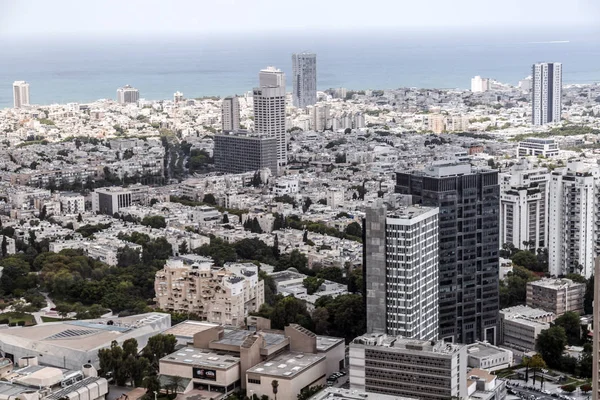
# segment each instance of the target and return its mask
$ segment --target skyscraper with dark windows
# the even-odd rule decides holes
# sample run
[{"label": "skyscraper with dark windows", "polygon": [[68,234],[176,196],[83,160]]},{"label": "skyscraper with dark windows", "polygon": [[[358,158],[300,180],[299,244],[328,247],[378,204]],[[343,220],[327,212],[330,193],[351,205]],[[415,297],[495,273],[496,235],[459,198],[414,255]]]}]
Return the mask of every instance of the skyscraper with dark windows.
[{"label": "skyscraper with dark windows", "polygon": [[496,344],[499,306],[499,197],[498,171],[494,170],[474,170],[470,164],[451,162],[438,162],[418,171],[400,172],[396,174],[396,193],[412,195],[412,203],[439,208],[439,337],[444,340],[470,344],[478,340],[485,340]]}]

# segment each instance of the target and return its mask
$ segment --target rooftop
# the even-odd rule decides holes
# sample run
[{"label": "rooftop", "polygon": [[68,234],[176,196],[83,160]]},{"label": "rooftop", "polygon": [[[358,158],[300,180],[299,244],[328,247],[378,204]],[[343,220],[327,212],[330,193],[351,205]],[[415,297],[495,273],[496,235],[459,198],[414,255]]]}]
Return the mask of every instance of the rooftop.
[{"label": "rooftop", "polygon": [[186,347],[164,357],[160,360],[161,362],[180,363],[189,364],[195,366],[201,366],[214,368],[227,369],[231,368],[239,363],[240,361],[239,357],[219,352],[215,352],[207,349],[201,349],[193,347]]},{"label": "rooftop", "polygon": [[408,400],[414,398],[378,394],[380,393],[369,393],[356,390],[329,387],[324,389],[309,399],[312,400],[380,400]]},{"label": "rooftop", "polygon": [[[255,332],[244,330],[226,330],[224,335],[222,339],[213,342],[213,343],[226,345],[241,346],[247,338],[249,336],[255,334]],[[265,341],[265,346],[268,347],[279,344],[286,340],[284,335],[279,333],[261,332],[261,334]]]},{"label": "rooftop", "polygon": [[549,278],[546,278],[530,282],[531,285],[541,287],[553,289],[563,289],[568,287],[585,286],[585,283],[577,283],[569,279],[564,278],[562,279]]},{"label": "rooftop", "polygon": [[248,370],[247,372],[265,375],[277,376],[283,378],[291,378],[314,365],[325,360],[325,356],[310,354],[289,352],[281,354],[274,358],[256,365]]},{"label": "rooftop", "polygon": [[317,350],[320,351],[327,351],[332,348],[341,343],[343,344],[345,339],[341,338],[325,336],[317,336]]},{"label": "rooftop", "polygon": [[396,349],[418,351],[430,353],[449,355],[456,353],[466,345],[448,343],[440,341],[425,341],[414,339],[404,338],[400,336],[396,337],[383,334],[373,334],[371,335],[365,335],[355,338],[352,343],[354,345],[360,345],[376,347],[383,347],[391,349]]},{"label": "rooftop", "polygon": [[192,338],[195,334],[212,328],[220,325],[206,322],[186,320],[170,328],[163,332],[165,334],[172,334],[175,336]]},{"label": "rooftop", "polygon": [[534,308],[524,305],[519,305],[499,310],[504,316],[505,319],[513,318],[522,317],[533,319],[538,319],[543,318],[552,317],[554,314],[545,310]]},{"label": "rooftop", "polygon": [[411,219],[431,212],[438,208],[428,207],[421,207],[416,205],[414,206],[401,206],[388,213],[387,216],[388,218],[401,219]]},{"label": "rooftop", "polygon": [[488,343],[481,342],[477,342],[467,346],[467,351],[469,356],[480,358],[484,358],[493,356],[497,355],[501,353],[507,353],[510,351],[505,349],[499,348]]}]

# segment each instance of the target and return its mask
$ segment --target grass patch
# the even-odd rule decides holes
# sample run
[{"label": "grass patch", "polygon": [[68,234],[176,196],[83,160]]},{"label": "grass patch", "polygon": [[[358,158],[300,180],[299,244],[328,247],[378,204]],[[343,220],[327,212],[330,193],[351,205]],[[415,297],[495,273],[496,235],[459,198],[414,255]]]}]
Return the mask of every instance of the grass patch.
[{"label": "grass patch", "polygon": [[25,313],[11,312],[8,312],[0,314],[0,323],[12,325],[35,325],[35,320],[33,315]]}]

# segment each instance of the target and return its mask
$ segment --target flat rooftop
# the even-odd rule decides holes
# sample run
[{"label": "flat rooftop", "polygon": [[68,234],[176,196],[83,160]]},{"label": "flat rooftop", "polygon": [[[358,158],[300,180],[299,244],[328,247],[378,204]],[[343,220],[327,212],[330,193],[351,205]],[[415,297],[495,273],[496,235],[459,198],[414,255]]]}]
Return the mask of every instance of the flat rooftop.
[{"label": "flat rooftop", "polygon": [[197,366],[201,366],[224,369],[229,369],[237,365],[240,361],[239,357],[219,352],[215,352],[207,349],[202,349],[191,347],[186,347],[164,357],[160,361],[175,363],[186,364]]},{"label": "flat rooftop", "polygon": [[[213,343],[225,345],[242,346],[247,337],[252,335],[256,333],[256,332],[244,330],[225,330],[223,338],[219,340],[211,342]],[[262,335],[265,341],[265,346],[268,347],[279,344],[285,341],[286,339],[285,335],[281,334],[261,331],[261,335]]]},{"label": "flat rooftop", "polygon": [[453,354],[467,345],[449,343],[441,341],[436,342],[405,338],[399,336],[397,337],[384,334],[374,334],[370,335],[364,335],[356,338],[352,341],[352,345],[361,345],[367,347],[373,347],[389,349],[393,351],[392,349],[415,351],[419,351],[425,353],[449,355]]},{"label": "flat rooftop", "polygon": [[469,356],[480,357],[478,358],[489,357],[494,356],[503,353],[508,353],[509,351],[504,349],[498,348],[491,345],[487,345],[483,343],[475,343],[471,345],[468,345],[467,350]]},{"label": "flat rooftop", "polygon": [[184,337],[192,339],[195,334],[201,332],[205,331],[214,327],[219,326],[219,324],[215,324],[206,322],[198,321],[193,321],[187,320],[176,325],[170,328],[163,332],[163,334],[171,334],[177,337]]},{"label": "flat rooftop", "polygon": [[545,310],[534,308],[524,305],[520,305],[511,307],[500,310],[500,311],[504,316],[505,319],[520,317],[524,317],[532,319],[537,319],[549,317],[554,316],[554,313]]},{"label": "flat rooftop", "polygon": [[437,208],[431,207],[424,207],[416,206],[410,205],[412,206],[401,206],[387,213],[387,218],[405,219],[409,219],[414,218],[432,211]]},{"label": "flat rooftop", "polygon": [[343,338],[332,337],[326,336],[321,336],[317,335],[317,350],[320,351],[327,351],[332,348],[341,343],[345,343]]},{"label": "flat rooftop", "polygon": [[263,375],[269,375],[284,378],[292,378],[305,370],[322,361],[325,360],[325,356],[311,354],[291,352],[287,352],[279,355],[274,358],[256,365],[248,370],[247,372]]},{"label": "flat rooftop", "polygon": [[381,400],[414,400],[417,398],[413,398],[397,396],[385,395],[377,393],[370,393],[356,390],[328,387],[311,397],[310,400]]},{"label": "flat rooftop", "polygon": [[548,328],[550,327],[550,323],[546,322],[544,322],[529,318],[521,316],[519,316],[510,319],[504,322],[508,323],[513,322],[524,325],[532,327],[537,327]]},{"label": "flat rooftop", "polygon": [[529,282],[532,286],[536,286],[541,287],[553,289],[563,289],[567,287],[585,286],[585,283],[577,283],[569,279],[564,278],[560,279],[545,278],[535,281]]},{"label": "flat rooftop", "polygon": [[299,279],[303,279],[307,276],[298,272],[297,272],[286,270],[284,271],[276,272],[270,275],[276,283],[284,282],[286,281]]}]

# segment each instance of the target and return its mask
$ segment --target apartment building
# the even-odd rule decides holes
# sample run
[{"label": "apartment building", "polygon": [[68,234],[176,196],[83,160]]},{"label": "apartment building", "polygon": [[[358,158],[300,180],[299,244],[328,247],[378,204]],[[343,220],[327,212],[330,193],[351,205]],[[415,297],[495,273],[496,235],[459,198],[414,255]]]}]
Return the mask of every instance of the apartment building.
[{"label": "apartment building", "polygon": [[559,279],[549,278],[527,283],[527,295],[526,302],[529,307],[542,309],[554,313],[557,317],[569,311],[576,312],[583,315],[584,309],[584,298],[586,287],[586,283],[578,283],[568,279]]},{"label": "apartment building", "polygon": [[548,242],[548,218],[549,186],[550,174],[546,168],[535,168],[533,164],[523,158],[507,172],[499,174],[500,186],[500,244],[511,243],[517,248],[524,248],[524,242],[530,243],[529,248],[534,250],[545,247]]},{"label": "apartment building", "polygon": [[268,167],[273,175],[277,175],[277,138],[238,130],[223,134],[214,135],[214,159],[215,169],[220,172],[231,173],[242,173],[250,171],[258,171]]},{"label": "apartment building", "polygon": [[155,281],[156,301],[159,308],[164,310],[184,312],[197,314],[208,322],[234,326],[242,326],[250,312],[256,312],[264,302],[264,282],[258,279],[258,267],[251,263],[241,264],[234,264],[230,263],[223,267],[214,266],[212,259],[200,258],[192,262],[181,258],[170,258],[162,270],[157,271]]},{"label": "apartment building", "polygon": [[72,214],[76,214],[85,212],[85,200],[83,196],[77,193],[62,193],[59,195],[59,199],[62,213],[67,215]]},{"label": "apartment building", "polygon": [[351,389],[379,394],[412,397],[416,397],[427,400],[457,398],[467,398],[467,347],[463,345],[444,342],[426,341],[389,336],[382,334],[377,335],[367,335],[354,339],[350,346],[350,383]]},{"label": "apartment building", "polygon": [[519,143],[517,149],[517,157],[534,156],[541,156],[547,158],[557,156],[559,153],[559,147],[555,139],[543,138],[527,138]]},{"label": "apartment building", "polygon": [[532,81],[533,85],[532,94],[532,125],[542,125],[554,122],[560,122],[561,118],[562,104],[562,63],[537,63],[532,66]]},{"label": "apartment building", "polygon": [[118,212],[123,208],[130,207],[131,205],[138,204],[145,205],[149,203],[150,199],[148,195],[150,187],[142,185],[133,185],[126,188],[120,187],[108,187],[96,189],[92,194],[92,211],[98,213],[112,215]]}]

